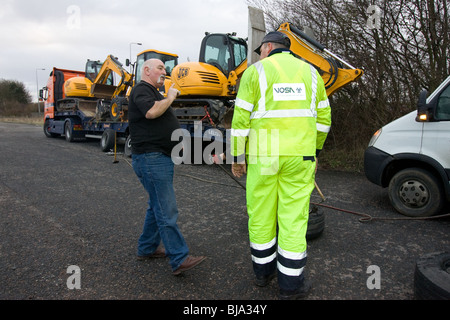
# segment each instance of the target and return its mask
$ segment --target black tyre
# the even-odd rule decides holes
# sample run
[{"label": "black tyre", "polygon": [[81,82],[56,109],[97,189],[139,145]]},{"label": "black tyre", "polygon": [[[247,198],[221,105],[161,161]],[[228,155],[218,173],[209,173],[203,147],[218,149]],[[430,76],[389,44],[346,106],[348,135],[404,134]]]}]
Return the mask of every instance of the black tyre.
[{"label": "black tyre", "polygon": [[109,111],[109,117],[114,121],[118,121],[123,115],[124,109],[127,108],[127,99],[122,97],[118,97],[113,99],[112,99]]},{"label": "black tyre", "polygon": [[310,208],[308,223],[308,226],[306,235],[306,239],[309,240],[315,239],[319,237],[323,232],[325,227],[325,217],[323,211],[318,209],[318,207],[314,205],[311,205]]},{"label": "black tyre", "polygon": [[408,168],[397,173],[391,180],[389,186],[389,197],[392,205],[401,214],[412,217],[425,217],[434,215],[438,213],[442,210],[445,203],[442,187],[438,179],[432,173],[420,168]]},{"label": "black tyre", "polygon": [[49,121],[50,123],[49,119],[46,119],[43,126],[43,130],[46,137],[57,137],[60,135],[58,134],[49,132]]},{"label": "black tyre", "polygon": [[65,122],[65,127],[64,131],[65,135],[65,140],[69,142],[73,142],[74,141],[73,130],[72,126],[70,121],[66,121],[68,122]]},{"label": "black tyre", "polygon": [[114,149],[115,141],[115,131],[112,129],[107,129],[103,132],[102,137],[100,142],[101,146],[101,150],[104,152],[107,152],[113,149]]},{"label": "black tyre", "polygon": [[450,300],[450,252],[439,252],[437,253],[430,253],[418,259],[416,263],[414,278],[414,295],[416,299],[425,300]]}]

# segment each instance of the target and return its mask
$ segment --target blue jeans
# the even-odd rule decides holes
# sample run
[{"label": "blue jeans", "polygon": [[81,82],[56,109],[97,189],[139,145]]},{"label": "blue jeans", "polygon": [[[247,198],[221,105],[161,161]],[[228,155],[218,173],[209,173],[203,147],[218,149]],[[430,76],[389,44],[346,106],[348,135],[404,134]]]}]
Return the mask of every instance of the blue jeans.
[{"label": "blue jeans", "polygon": [[152,254],[157,248],[162,240],[166,251],[166,255],[169,257],[172,270],[176,270],[186,258],[189,252],[187,245],[181,233],[177,224],[178,212],[173,184],[174,165],[170,157],[158,152],[153,152],[142,154],[132,154],[132,165],[134,170],[140,181],[149,195],[148,207],[146,214],[143,231],[138,241],[138,256],[144,256]]}]

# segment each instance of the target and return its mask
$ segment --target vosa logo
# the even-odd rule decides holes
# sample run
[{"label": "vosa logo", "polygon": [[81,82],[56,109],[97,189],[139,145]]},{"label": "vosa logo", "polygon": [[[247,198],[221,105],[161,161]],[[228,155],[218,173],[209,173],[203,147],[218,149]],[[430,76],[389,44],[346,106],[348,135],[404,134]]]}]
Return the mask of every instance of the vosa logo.
[{"label": "vosa logo", "polygon": [[189,68],[185,67],[180,67],[178,71],[177,78],[179,80],[185,77],[189,74]]},{"label": "vosa logo", "polygon": [[304,83],[288,83],[290,84],[283,83],[273,84],[273,93],[274,101],[287,101],[306,100],[306,96],[305,85]]}]

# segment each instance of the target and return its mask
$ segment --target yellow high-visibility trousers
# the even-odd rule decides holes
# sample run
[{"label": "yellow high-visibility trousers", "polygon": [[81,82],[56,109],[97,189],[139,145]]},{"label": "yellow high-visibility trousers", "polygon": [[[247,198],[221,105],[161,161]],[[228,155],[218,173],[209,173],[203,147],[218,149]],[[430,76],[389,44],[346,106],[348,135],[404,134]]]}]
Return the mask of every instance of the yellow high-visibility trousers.
[{"label": "yellow high-visibility trousers", "polygon": [[249,219],[248,225],[250,242],[254,271],[257,276],[267,276],[273,273],[278,269],[278,279],[280,287],[285,290],[294,290],[298,288],[303,280],[303,269],[306,263],[306,234],[308,221],[310,196],[314,188],[315,170],[315,157],[302,157],[280,156],[278,157],[258,157],[248,159],[247,183],[246,188],[247,208]]}]

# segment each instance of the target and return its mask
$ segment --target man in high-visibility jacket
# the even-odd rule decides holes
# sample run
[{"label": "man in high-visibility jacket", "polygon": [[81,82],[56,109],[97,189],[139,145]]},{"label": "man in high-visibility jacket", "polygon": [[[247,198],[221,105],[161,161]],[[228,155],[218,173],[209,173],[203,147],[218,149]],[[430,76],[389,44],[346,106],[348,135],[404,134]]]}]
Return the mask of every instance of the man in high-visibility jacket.
[{"label": "man in high-visibility jacket", "polygon": [[267,34],[259,47],[254,51],[260,54],[261,60],[249,67],[242,76],[239,91],[236,99],[231,132],[231,153],[233,157],[232,171],[235,176],[240,177],[247,172],[246,192],[250,245],[256,286],[266,286],[275,275],[277,270],[281,299],[303,298],[311,287],[309,280],[305,279],[303,273],[307,257],[306,235],[309,212],[310,195],[313,190],[318,152],[322,149],[331,125],[331,110],[322,78],[313,66],[295,57],[290,50],[290,39],[282,33],[275,31]]}]

